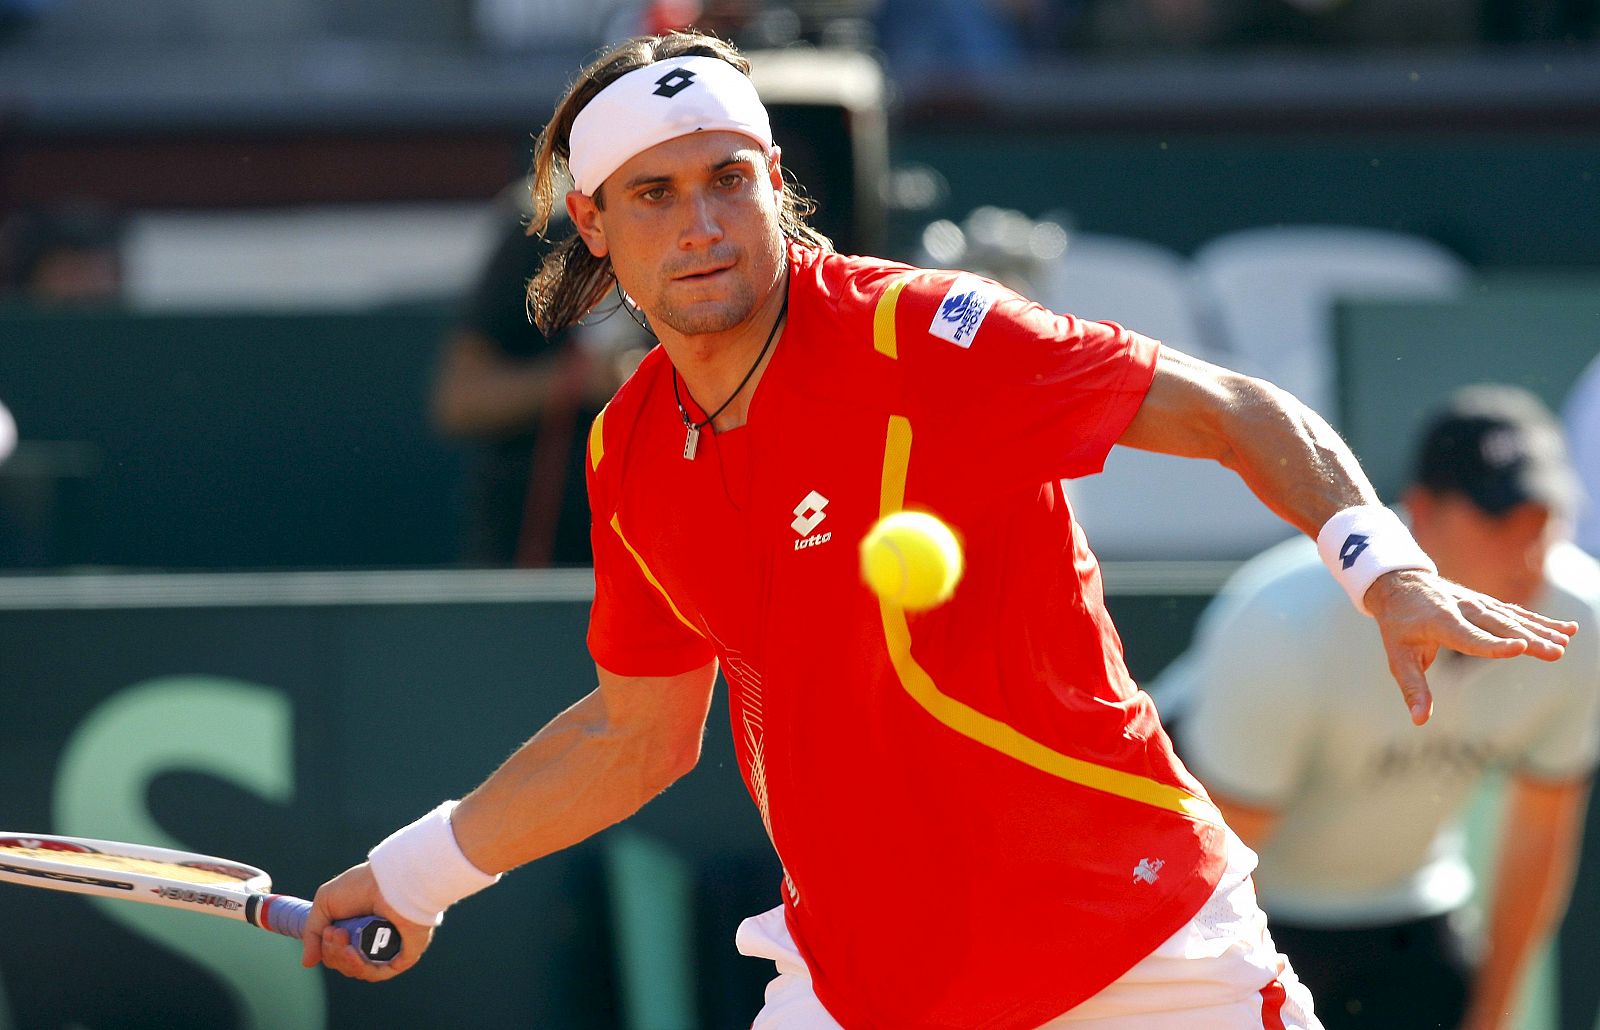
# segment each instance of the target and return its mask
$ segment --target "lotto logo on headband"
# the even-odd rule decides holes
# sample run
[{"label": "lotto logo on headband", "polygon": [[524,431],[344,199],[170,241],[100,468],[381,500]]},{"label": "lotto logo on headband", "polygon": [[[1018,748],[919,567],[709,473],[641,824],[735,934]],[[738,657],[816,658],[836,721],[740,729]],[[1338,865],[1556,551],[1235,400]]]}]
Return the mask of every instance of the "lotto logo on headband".
[{"label": "lotto logo on headband", "polygon": [[695,76],[693,72],[682,69],[676,69],[656,80],[656,89],[651,93],[671,99],[694,83]]}]

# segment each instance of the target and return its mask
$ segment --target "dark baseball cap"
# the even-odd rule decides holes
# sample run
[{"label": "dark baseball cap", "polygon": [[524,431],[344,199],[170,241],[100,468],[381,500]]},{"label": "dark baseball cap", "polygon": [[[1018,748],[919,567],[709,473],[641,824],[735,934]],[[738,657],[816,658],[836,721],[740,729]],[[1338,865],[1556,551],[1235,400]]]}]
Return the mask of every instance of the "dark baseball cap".
[{"label": "dark baseball cap", "polygon": [[1529,501],[1565,515],[1576,511],[1582,492],[1569,461],[1561,431],[1551,412],[1534,394],[1520,388],[1501,385],[1478,385],[1458,391],[1430,420],[1422,435],[1413,482],[1434,491],[1462,493],[1487,514],[1502,515]]}]

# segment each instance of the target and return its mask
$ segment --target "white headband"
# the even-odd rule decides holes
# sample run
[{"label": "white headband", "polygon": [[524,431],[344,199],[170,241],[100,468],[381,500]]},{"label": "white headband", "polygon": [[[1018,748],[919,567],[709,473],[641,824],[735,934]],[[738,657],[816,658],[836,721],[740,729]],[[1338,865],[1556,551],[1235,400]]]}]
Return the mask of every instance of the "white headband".
[{"label": "white headband", "polygon": [[592,197],[602,182],[630,158],[659,143],[699,131],[733,131],[753,138],[770,154],[773,146],[769,117],[750,78],[725,61],[713,57],[689,56],[654,63],[624,74],[602,89],[575,118],[570,135],[569,167],[576,189]]}]

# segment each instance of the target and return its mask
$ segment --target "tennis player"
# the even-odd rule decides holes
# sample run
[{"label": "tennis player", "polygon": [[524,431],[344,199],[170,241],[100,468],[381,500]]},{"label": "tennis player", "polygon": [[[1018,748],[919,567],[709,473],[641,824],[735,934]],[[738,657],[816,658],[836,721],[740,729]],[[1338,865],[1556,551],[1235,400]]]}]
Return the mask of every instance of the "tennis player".
[{"label": "tennis player", "polygon": [[[552,721],[461,803],[448,802],[393,835],[317,893],[313,930],[331,917],[372,910],[398,920],[408,944],[387,970],[365,965],[336,930],[310,935],[304,958],[368,980],[395,975],[417,960],[446,907],[512,868],[585,838],[630,814],[694,765],[717,671],[726,676],[740,769],[785,869],[779,906],[740,927],[739,950],[776,963],[756,1028],[1095,1028],[1099,1030],[1317,1027],[1310,998],[1272,944],[1248,878],[1255,861],[1173,753],[1148,697],[1131,681],[1103,601],[1098,567],[1055,482],[1098,471],[1113,443],[1224,461],[1289,522],[1323,539],[1332,570],[1381,630],[1411,718],[1424,722],[1432,705],[1423,673],[1439,646],[1488,657],[1558,658],[1575,628],[1449,584],[1376,497],[1345,446],[1315,414],[1271,386],[1193,360],[1118,326],[1054,314],[978,277],[837,254],[805,225],[743,57],[712,37],[676,34],[625,42],[586,67],[557,109],[535,157],[538,217],[552,209],[563,164],[576,185],[564,198],[578,237],[556,248],[530,293],[545,331],[571,323],[616,288],[641,310],[661,342],[592,426],[588,458],[597,587],[588,636],[599,687]],[[964,537],[969,571],[950,604],[912,617],[877,600],[860,582],[856,544],[880,514],[905,507],[936,512]]]}]

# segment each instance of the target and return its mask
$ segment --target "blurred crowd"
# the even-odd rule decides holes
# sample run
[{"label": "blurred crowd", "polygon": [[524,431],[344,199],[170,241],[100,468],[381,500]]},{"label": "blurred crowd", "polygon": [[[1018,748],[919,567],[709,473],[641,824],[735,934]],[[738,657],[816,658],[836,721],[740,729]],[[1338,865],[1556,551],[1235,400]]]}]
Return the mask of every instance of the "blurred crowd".
[{"label": "blurred crowd", "polygon": [[383,22],[365,21],[354,0],[335,0],[319,5],[278,3],[284,17],[268,18],[269,3],[252,19],[224,17],[198,0],[161,0],[139,5],[140,17],[102,0],[0,0],[0,45],[92,37],[95,26],[126,28],[129,38],[183,43],[243,39],[248,34],[298,32],[348,40],[370,34],[379,38],[450,39],[495,50],[584,49],[624,36],[692,24],[732,39],[747,48],[785,45],[797,41],[878,51],[896,73],[981,70],[1048,55],[1232,50],[1267,47],[1341,49],[1490,46],[1519,43],[1571,43],[1595,39],[1600,9],[1594,0],[1419,0],[1398,4],[1375,0],[608,0],[597,4],[562,0],[406,0]]},{"label": "blurred crowd", "polygon": [[[1377,0],[787,0],[634,0],[617,5],[607,23],[610,37],[695,23],[748,46],[782,45],[801,39],[824,44],[865,46],[879,48],[891,68],[912,71],[1002,67],[1011,62],[1055,54],[1291,47],[1351,49],[1592,40],[1600,23],[1600,7],[1592,0],[1416,0],[1401,5]],[[538,4],[539,0],[490,0],[499,3]]]},{"label": "blurred crowd", "polygon": [[1594,40],[1600,21],[1600,6],[1592,0],[1416,0],[1402,5],[1375,0],[795,0],[786,4],[756,0],[650,0],[634,16],[637,24],[653,30],[667,24],[701,23],[751,45],[780,45],[804,37],[821,42],[865,44],[880,51],[892,74],[1006,69],[1020,62],[1059,55],[1288,49],[1371,50]]}]

